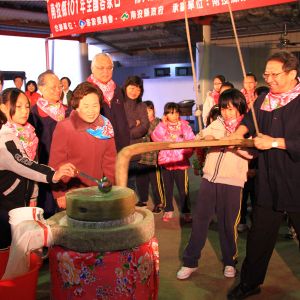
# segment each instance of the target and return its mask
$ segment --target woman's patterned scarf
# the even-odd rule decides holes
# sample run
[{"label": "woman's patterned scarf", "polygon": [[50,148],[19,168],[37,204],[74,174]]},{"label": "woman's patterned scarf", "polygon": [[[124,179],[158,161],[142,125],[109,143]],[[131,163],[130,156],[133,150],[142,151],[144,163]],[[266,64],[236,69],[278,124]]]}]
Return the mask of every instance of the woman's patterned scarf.
[{"label": "woman's patterned scarf", "polygon": [[104,140],[113,138],[114,137],[114,133],[113,128],[111,123],[108,119],[101,115],[98,119],[98,122],[102,120],[100,118],[102,117],[104,121],[104,125],[100,126],[98,126],[94,129],[90,128],[86,130],[87,132],[96,138]]},{"label": "woman's patterned scarf", "polygon": [[37,106],[50,117],[56,121],[61,121],[65,119],[65,110],[61,102],[59,101],[55,103],[49,103],[48,100],[45,99],[41,97],[37,101]]},{"label": "woman's patterned scarf", "polygon": [[105,102],[110,106],[111,101],[114,95],[114,90],[115,92],[116,85],[113,80],[111,80],[104,84],[97,79],[95,78],[93,74],[92,74],[88,77],[87,81],[93,83],[98,86],[101,90],[103,94]]},{"label": "woman's patterned scarf", "polygon": [[9,128],[13,131],[20,141],[29,159],[34,160],[36,156],[36,153],[38,145],[38,139],[35,133],[35,129],[31,124],[27,122],[26,124],[22,126],[22,125],[11,122],[5,122],[7,123],[2,126]]},{"label": "woman's patterned scarf", "polygon": [[265,111],[269,111],[269,112],[282,107],[286,105],[296,98],[300,93],[300,77],[298,77],[298,83],[293,89],[289,91],[284,93],[276,94],[269,92],[266,96],[262,104],[260,109]]}]

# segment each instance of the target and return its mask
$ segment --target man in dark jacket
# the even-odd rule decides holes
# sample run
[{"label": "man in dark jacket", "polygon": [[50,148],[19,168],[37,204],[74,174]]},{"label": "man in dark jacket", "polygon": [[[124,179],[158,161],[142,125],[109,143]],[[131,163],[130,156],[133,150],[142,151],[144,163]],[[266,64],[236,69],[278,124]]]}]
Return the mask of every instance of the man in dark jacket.
[{"label": "man in dark jacket", "polygon": [[130,145],[130,133],[124,107],[124,99],[123,94],[121,90],[115,83],[112,79],[113,71],[113,62],[109,54],[101,53],[94,56],[92,61],[91,68],[92,74],[88,77],[87,81],[93,83],[99,87],[102,91],[104,100],[101,109],[101,114],[108,118],[112,124],[114,131],[115,136],[115,140],[117,151],[119,151],[124,147]]},{"label": "man in dark jacket", "polygon": [[[60,101],[60,97],[62,90],[62,86],[58,77],[51,70],[47,70],[39,75],[37,84],[42,96],[38,99],[36,104],[31,109],[29,118],[29,122],[35,127],[36,133],[39,139],[38,154],[38,161],[42,164],[48,164],[53,132],[58,122],[68,117],[71,109],[62,105]],[[57,204],[53,197],[52,193],[51,186],[43,183],[39,183],[38,206],[44,208],[44,216],[48,218],[55,214],[58,209]]]},{"label": "man in dark jacket", "polygon": [[[258,98],[254,105],[260,134],[254,138],[255,147],[259,150],[258,161],[257,204],[254,210],[252,227],[248,235],[246,252],[246,256],[242,266],[240,284],[227,294],[228,299],[243,299],[260,292],[260,285],[263,284],[267,269],[276,241],[280,225],[285,212],[287,212],[299,237],[300,231],[300,119],[300,84],[297,75],[299,71],[299,63],[296,57],[288,52],[282,51],[272,55],[267,61],[266,67],[263,76],[270,89],[269,93]],[[255,130],[252,116],[250,111],[245,117],[233,138],[241,138],[247,133],[255,137]]]}]

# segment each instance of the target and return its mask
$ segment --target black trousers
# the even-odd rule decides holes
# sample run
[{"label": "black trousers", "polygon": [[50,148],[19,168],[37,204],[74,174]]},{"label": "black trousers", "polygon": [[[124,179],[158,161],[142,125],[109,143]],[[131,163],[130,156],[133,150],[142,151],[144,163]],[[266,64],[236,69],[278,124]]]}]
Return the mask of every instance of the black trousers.
[{"label": "black trousers", "polygon": [[37,206],[43,208],[44,210],[44,217],[45,219],[49,218],[58,212],[58,207],[56,201],[53,196],[50,184],[42,183],[38,183],[39,189],[39,191],[37,201]]},{"label": "black trousers", "polygon": [[188,177],[187,170],[169,170],[162,167],[162,172],[166,199],[165,212],[174,211],[173,200],[173,195],[174,183],[176,183],[179,195],[179,209],[181,213],[190,213],[189,204],[189,194]]},{"label": "black trousers", "polygon": [[255,204],[255,187],[254,178],[249,178],[245,184],[243,189],[242,196],[241,216],[240,224],[245,224],[247,223],[247,219],[246,218],[248,213],[247,209],[248,205],[247,204],[248,200],[248,196],[250,196],[250,198],[252,209],[254,208]]},{"label": "black trousers", "polygon": [[7,248],[9,245],[10,247],[12,237],[11,236],[11,230],[9,222],[9,218],[8,211],[4,209],[0,209],[0,249]]},{"label": "black trousers", "polygon": [[192,230],[189,242],[183,253],[183,265],[186,267],[197,267],[201,252],[206,242],[209,225],[214,214],[217,214],[219,236],[224,265],[234,266],[237,256],[237,227],[240,217],[241,193],[241,187],[217,183],[213,183],[203,178],[201,184],[196,203],[193,208],[192,215],[193,219],[192,226]]},{"label": "black trousers", "polygon": [[[250,286],[257,286],[263,283],[266,275],[268,265],[273,252],[282,220],[284,216],[284,212],[275,211],[271,208],[267,208],[256,205],[254,209],[252,226],[248,234],[246,250],[246,256],[241,269],[241,282],[243,282]],[[294,228],[298,236],[300,236],[300,212],[287,212]]]},{"label": "black trousers", "polygon": [[153,165],[147,165],[138,163],[139,167],[138,170],[138,174],[136,174],[136,182],[137,192],[139,197],[139,201],[144,203],[148,201],[149,191],[149,184],[151,184],[153,200],[153,205],[158,205],[162,204],[165,205],[165,200],[163,184],[161,175],[161,171],[159,166]]}]

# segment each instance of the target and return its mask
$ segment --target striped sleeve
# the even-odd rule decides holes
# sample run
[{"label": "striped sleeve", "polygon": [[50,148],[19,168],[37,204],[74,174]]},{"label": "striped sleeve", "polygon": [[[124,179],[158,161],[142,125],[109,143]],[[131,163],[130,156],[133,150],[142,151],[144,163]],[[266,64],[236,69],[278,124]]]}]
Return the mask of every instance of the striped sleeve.
[{"label": "striped sleeve", "polygon": [[51,168],[45,165],[39,164],[29,159],[21,153],[20,149],[17,146],[14,140],[6,140],[0,149],[0,170],[7,170],[15,173],[21,176],[29,179],[35,181],[47,183],[48,182],[52,182],[52,178],[55,171]]}]

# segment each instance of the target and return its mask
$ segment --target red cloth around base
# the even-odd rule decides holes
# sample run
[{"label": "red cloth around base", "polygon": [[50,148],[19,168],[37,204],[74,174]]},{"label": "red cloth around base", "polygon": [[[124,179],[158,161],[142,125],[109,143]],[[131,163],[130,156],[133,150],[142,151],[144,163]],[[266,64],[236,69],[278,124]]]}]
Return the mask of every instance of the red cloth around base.
[{"label": "red cloth around base", "polygon": [[59,300],[72,299],[88,300],[95,299],[108,300],[151,299],[156,300],[158,297],[158,289],[159,281],[158,277],[159,267],[159,256],[157,239],[154,237],[150,241],[135,248],[121,251],[109,252],[94,252],[82,253],[69,250],[59,246],[52,247],[49,251],[49,257],[51,277],[51,299]]}]

